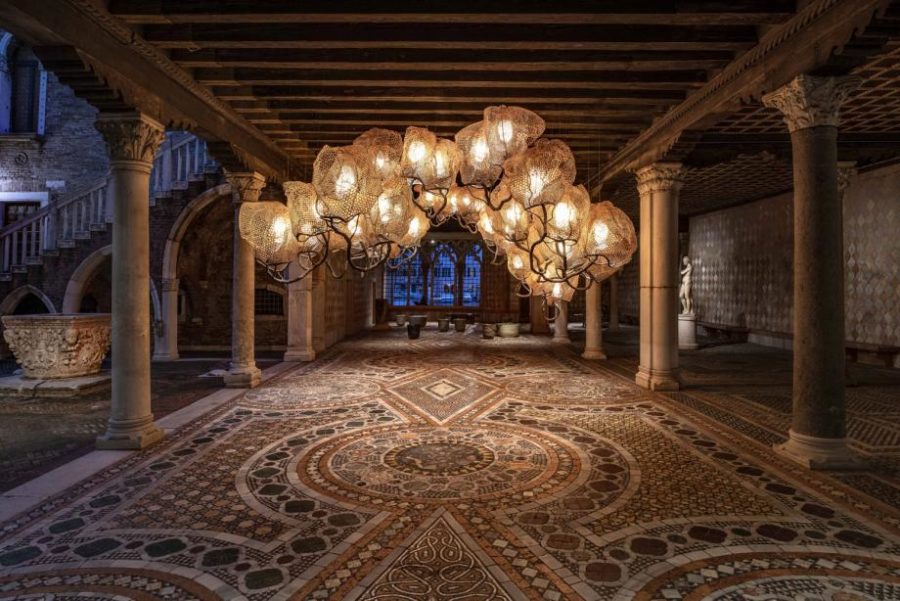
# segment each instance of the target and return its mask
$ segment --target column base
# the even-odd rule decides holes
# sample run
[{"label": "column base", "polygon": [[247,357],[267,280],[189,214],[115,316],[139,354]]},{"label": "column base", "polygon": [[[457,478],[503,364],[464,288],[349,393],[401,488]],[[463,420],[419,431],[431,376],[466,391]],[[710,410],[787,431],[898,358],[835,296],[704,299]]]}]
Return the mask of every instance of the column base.
[{"label": "column base", "polygon": [[857,470],[866,468],[862,459],[853,453],[848,446],[846,437],[841,439],[815,437],[799,434],[790,429],[788,442],[773,447],[777,453],[792,461],[812,470]]},{"label": "column base", "polygon": [[283,359],[286,362],[309,362],[315,360],[316,354],[314,350],[310,348],[311,349],[288,349],[285,353]]},{"label": "column base", "polygon": [[555,336],[551,339],[553,343],[563,344],[567,344],[571,343],[571,339],[567,337],[563,338]]},{"label": "column base", "polygon": [[223,380],[226,387],[231,388],[256,388],[261,382],[261,372],[256,366],[250,367],[232,367],[228,373],[223,376]]},{"label": "column base", "polygon": [[161,429],[156,426],[151,415],[147,419],[123,421],[110,421],[107,431],[96,439],[95,446],[98,450],[139,450],[151,445],[163,439],[165,434]]},{"label": "column base", "polygon": [[640,366],[635,376],[635,383],[644,388],[655,391],[672,391],[679,390],[681,385],[676,370],[654,370]]},{"label": "column base", "polygon": [[602,349],[585,349],[581,356],[586,359],[593,360],[606,360],[607,356]]}]

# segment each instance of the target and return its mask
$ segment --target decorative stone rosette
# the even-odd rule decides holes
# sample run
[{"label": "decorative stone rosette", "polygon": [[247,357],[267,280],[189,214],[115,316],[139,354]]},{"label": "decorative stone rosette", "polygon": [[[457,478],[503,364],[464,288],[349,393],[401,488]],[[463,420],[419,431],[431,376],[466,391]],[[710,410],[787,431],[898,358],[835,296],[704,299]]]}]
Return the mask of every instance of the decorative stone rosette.
[{"label": "decorative stone rosette", "polygon": [[51,314],[47,315],[10,315],[2,317],[4,338],[24,371],[24,377],[34,379],[55,379],[85,376],[99,372],[101,364],[110,347],[111,318],[109,314]]}]

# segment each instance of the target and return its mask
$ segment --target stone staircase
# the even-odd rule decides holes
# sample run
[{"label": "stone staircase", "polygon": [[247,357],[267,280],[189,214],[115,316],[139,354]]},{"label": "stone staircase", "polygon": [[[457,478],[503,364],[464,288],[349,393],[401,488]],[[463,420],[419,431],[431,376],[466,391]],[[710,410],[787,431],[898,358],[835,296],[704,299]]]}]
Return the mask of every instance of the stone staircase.
[{"label": "stone staircase", "polygon": [[[112,203],[108,193],[108,179],[104,179],[55,199],[35,213],[0,230],[0,300],[22,285],[30,285],[45,292],[50,299],[61,301],[67,282],[76,268],[92,253],[112,243]],[[169,132],[155,159],[150,181],[151,209],[150,213],[151,241],[160,232],[168,232],[184,206],[194,197],[221,182],[221,171],[208,155],[203,141],[186,132]]]}]

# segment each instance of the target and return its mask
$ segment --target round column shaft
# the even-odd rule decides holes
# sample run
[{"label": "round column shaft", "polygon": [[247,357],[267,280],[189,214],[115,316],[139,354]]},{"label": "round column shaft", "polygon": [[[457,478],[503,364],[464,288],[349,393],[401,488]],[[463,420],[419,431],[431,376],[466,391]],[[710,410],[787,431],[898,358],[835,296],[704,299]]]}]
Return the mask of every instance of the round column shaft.
[{"label": "round column shaft", "polygon": [[110,416],[107,431],[97,439],[97,447],[103,449],[140,449],[161,439],[164,433],[155,425],[151,411],[149,249],[149,182],[154,154],[164,139],[164,127],[154,120],[138,115],[101,116],[96,126],[106,140],[110,156],[110,194],[113,202],[112,259],[112,379]]},{"label": "round column shaft", "polygon": [[653,390],[677,390],[680,385],[678,377],[678,216],[678,196],[682,183],[682,168],[680,163],[655,163],[636,172],[640,197],[640,227],[639,231],[640,265],[640,361],[635,380],[638,385]]},{"label": "round column shaft", "polygon": [[265,184],[265,179],[261,174],[253,172],[243,173],[229,173],[225,175],[231,185],[234,205],[233,274],[232,297],[232,357],[228,373],[224,377],[224,382],[227,387],[242,388],[252,388],[258,386],[261,380],[261,373],[255,362],[255,258],[251,245],[241,237],[239,229],[239,216],[241,204],[245,202],[256,202]]},{"label": "round column shaft", "polygon": [[585,293],[585,349],[581,357],[588,359],[607,359],[606,355],[603,351],[602,340],[602,310],[601,301],[602,295],[600,282],[593,282]]},{"label": "round column shaft", "polygon": [[856,466],[857,462],[849,451],[846,440],[845,367],[845,342],[844,337],[842,201],[838,183],[837,139],[839,106],[856,84],[855,80],[801,76],[764,98],[764,103],[782,111],[791,134],[793,156],[794,202],[793,414],[788,442],[776,448],[791,459],[813,469],[842,469]]},{"label": "round column shaft", "polygon": [[568,330],[568,301],[556,300],[557,314],[553,324],[553,342],[558,343],[569,343],[570,341]]}]

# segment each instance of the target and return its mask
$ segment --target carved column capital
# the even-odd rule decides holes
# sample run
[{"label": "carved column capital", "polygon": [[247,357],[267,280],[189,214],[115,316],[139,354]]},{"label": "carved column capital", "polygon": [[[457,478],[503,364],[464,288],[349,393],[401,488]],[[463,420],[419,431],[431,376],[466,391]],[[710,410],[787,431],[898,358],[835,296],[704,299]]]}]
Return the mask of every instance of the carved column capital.
[{"label": "carved column capital", "polygon": [[853,180],[858,172],[855,161],[839,161],[837,165],[837,173],[838,193],[842,196]]},{"label": "carved column capital", "polygon": [[138,114],[126,114],[122,115],[102,115],[97,119],[95,126],[103,137],[107,145],[110,161],[138,161],[152,163],[157,150],[165,138],[165,129],[163,125],[148,117]]},{"label": "carved column capital", "polygon": [[226,172],[225,176],[232,189],[232,196],[234,204],[240,204],[246,202],[256,202],[266,184],[266,178],[261,174],[257,172]]},{"label": "carved column capital", "polygon": [[637,182],[638,191],[641,196],[654,192],[667,191],[679,191],[683,184],[685,171],[682,164],[678,162],[656,162],[635,171]]},{"label": "carved column capital", "polygon": [[765,106],[777,109],[783,114],[784,120],[791,133],[803,129],[821,126],[839,126],[839,107],[861,83],[861,79],[855,76],[837,77],[817,77],[804,74],[796,77],[788,84],[762,97],[762,101]]}]

